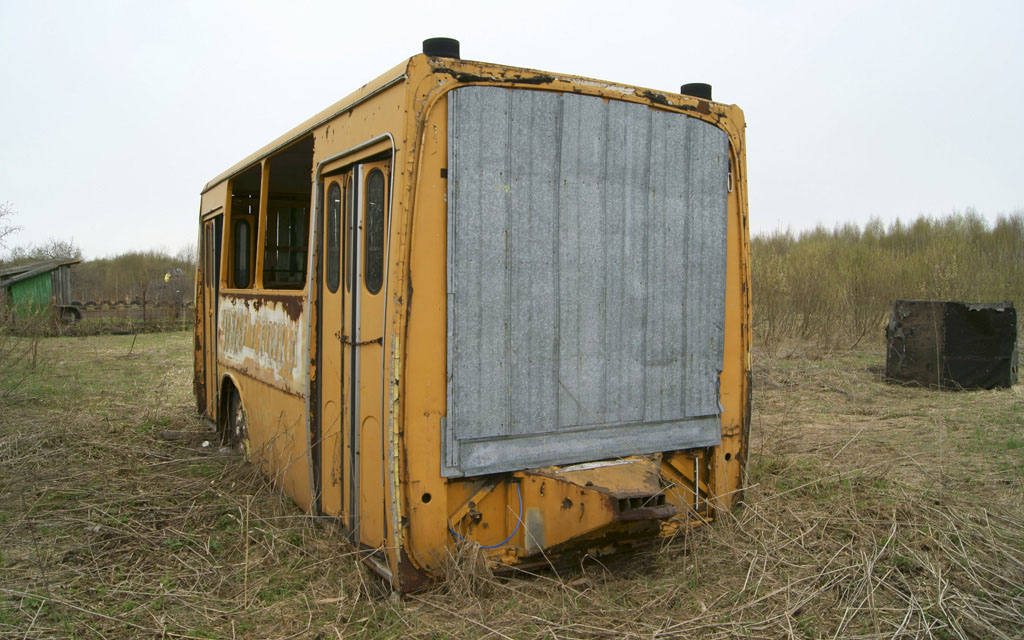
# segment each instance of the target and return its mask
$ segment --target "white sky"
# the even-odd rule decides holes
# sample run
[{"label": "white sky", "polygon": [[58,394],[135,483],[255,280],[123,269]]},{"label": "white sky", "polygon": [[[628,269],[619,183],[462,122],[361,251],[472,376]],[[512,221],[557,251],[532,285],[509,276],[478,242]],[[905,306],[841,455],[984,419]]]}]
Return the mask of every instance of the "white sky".
[{"label": "white sky", "polygon": [[881,218],[886,221],[975,209],[989,218],[1024,209],[1024,36],[1024,1],[899,2],[606,2],[412,2],[393,0],[373,2],[229,2],[0,0],[0,201],[13,204],[21,227],[12,244],[40,243],[50,238],[73,239],[90,259],[148,247],[175,250],[195,242],[200,190],[204,183],[261,146],[416,52],[426,36],[459,38],[464,58],[582,75],[671,91],[694,80],[713,83],[715,100],[741,105],[746,114],[752,232]]}]

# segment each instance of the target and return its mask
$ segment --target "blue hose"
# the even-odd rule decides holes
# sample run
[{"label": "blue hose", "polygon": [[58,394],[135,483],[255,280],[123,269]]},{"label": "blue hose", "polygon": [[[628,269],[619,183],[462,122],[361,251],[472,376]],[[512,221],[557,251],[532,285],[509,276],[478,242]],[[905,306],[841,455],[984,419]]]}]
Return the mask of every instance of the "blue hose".
[{"label": "blue hose", "polygon": [[[516,483],[517,494],[519,502],[519,511],[518,520],[515,528],[511,534],[506,539],[499,543],[492,545],[479,547],[482,549],[492,549],[503,546],[511,540],[517,533],[522,521],[523,511],[523,503],[519,483]],[[449,525],[448,528],[449,533],[455,538],[461,540],[468,540],[459,534]]]}]

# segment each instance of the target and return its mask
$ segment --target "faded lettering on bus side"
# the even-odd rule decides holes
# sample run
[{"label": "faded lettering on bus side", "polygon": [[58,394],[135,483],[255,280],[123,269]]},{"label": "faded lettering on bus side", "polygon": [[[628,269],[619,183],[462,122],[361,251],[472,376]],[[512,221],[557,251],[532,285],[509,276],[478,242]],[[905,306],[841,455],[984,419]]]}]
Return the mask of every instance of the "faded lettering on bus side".
[{"label": "faded lettering on bus side", "polygon": [[293,321],[279,303],[274,302],[251,306],[244,300],[227,298],[222,299],[219,316],[220,358],[242,369],[249,375],[294,393],[300,393],[304,390],[300,382],[304,379],[303,360],[298,355],[302,331],[301,324]]}]

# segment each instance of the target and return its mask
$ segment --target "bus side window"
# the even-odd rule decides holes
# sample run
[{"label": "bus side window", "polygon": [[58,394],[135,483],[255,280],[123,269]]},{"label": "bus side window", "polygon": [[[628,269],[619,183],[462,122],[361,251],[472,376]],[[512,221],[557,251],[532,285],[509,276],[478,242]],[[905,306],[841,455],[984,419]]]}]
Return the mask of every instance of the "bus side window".
[{"label": "bus side window", "polygon": [[264,259],[263,279],[266,288],[290,289],[299,289],[304,285],[307,250],[307,225],[308,215],[306,207],[290,206],[280,203],[272,203],[269,211]]},{"label": "bus side window", "polygon": [[225,247],[228,252],[227,287],[232,288],[245,289],[254,287],[255,252],[260,203],[261,166],[258,162],[230,181],[231,200],[230,217],[226,230]]},{"label": "bus side window", "polygon": [[308,135],[287,148],[280,151],[268,159],[269,171],[267,186],[265,233],[263,256],[262,282],[265,289],[301,289],[305,286],[308,251],[309,208],[312,192],[310,178],[313,167],[313,135]]}]

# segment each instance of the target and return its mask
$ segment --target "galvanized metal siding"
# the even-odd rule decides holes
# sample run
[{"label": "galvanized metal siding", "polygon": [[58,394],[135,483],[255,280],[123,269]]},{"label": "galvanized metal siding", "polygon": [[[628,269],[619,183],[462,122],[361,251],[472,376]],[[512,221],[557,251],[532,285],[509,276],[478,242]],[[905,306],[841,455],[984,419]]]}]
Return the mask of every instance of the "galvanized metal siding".
[{"label": "galvanized metal siding", "polygon": [[449,94],[448,223],[448,407],[444,435],[444,476],[470,475],[719,443],[717,380],[722,362],[724,308],[728,142],[726,134],[706,122],[640,105],[579,95],[488,87],[463,87]]}]

